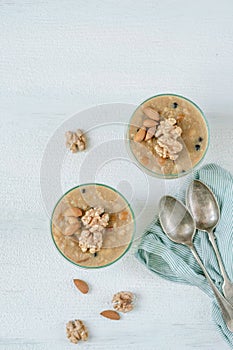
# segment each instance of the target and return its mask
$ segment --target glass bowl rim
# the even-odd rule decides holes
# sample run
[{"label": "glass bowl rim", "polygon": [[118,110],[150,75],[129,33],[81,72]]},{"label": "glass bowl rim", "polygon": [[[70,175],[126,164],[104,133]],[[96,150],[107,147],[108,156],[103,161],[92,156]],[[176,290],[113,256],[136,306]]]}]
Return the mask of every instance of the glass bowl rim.
[{"label": "glass bowl rim", "polygon": [[[205,115],[201,108],[194,102],[190,99],[181,95],[173,93],[161,93],[150,97],[145,100],[139,104],[130,117],[129,122],[127,125],[126,130],[126,134],[125,138],[127,143],[127,148],[130,152],[130,155],[133,156],[133,159],[142,169],[144,171],[150,176],[162,179],[176,179],[187,175],[191,173],[191,171],[197,168],[199,164],[203,161],[209,148],[210,140],[210,129],[209,124]],[[139,161],[134,154],[131,148],[130,144],[130,140],[128,136],[129,132],[129,128],[131,124],[131,121],[135,113],[143,104],[152,99],[161,96],[172,96],[177,97],[183,99],[187,101],[196,107],[200,113],[205,123],[207,131],[207,135],[208,139],[206,148],[200,160],[192,167],[188,170],[184,172],[176,174],[160,174],[153,171],[149,169],[139,162]]]},{"label": "glass bowl rim", "polygon": [[[131,206],[125,196],[120,193],[122,192],[120,192],[114,188],[108,185],[100,183],[90,182],[91,183],[86,183],[75,186],[70,189],[63,194],[58,200],[55,205],[51,216],[50,223],[50,232],[55,246],[60,254],[68,261],[75,265],[84,269],[98,269],[110,266],[122,258],[129,250],[133,242],[136,230],[136,221],[134,212]],[[56,243],[53,234],[52,226],[53,224],[53,217],[56,209],[58,205],[65,196],[72,191],[79,188],[86,186],[93,186],[93,185],[107,188],[113,191],[119,195],[126,203],[131,213],[133,221],[133,231],[131,239],[127,247],[123,253],[116,259],[109,263],[101,266],[89,266],[81,265],[73,261],[64,254],[60,249]]]}]

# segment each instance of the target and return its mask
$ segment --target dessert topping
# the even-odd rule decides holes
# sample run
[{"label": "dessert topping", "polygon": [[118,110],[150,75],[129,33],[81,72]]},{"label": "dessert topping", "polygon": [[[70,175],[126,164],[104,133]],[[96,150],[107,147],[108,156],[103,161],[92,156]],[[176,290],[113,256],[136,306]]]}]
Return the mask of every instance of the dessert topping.
[{"label": "dessert topping", "polygon": [[176,160],[178,158],[178,154],[180,153],[183,148],[183,146],[177,139],[181,136],[182,130],[181,128],[176,125],[176,119],[172,118],[168,118],[160,122],[160,124],[157,129],[155,136],[157,139],[157,143],[155,146],[155,150],[161,158],[168,158],[172,160]]},{"label": "dessert topping", "polygon": [[87,252],[89,250],[91,254],[95,254],[96,252],[100,251],[101,248],[103,243],[103,237],[102,232],[97,231],[91,232],[87,229],[82,231],[80,236],[79,239],[79,245],[81,249],[83,252]]}]

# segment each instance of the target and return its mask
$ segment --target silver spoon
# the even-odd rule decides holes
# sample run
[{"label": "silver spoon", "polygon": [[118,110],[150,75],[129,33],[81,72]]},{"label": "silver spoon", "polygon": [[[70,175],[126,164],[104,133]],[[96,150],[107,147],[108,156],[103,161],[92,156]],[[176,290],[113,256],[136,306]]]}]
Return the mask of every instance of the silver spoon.
[{"label": "silver spoon", "polygon": [[197,229],[207,232],[210,241],[212,245],[217,258],[220,270],[223,277],[223,282],[222,287],[223,293],[227,300],[233,305],[233,284],[228,277],[221,258],[216,242],[216,238],[213,232],[219,221],[220,217],[220,210],[216,199],[212,191],[204,183],[199,180],[193,180],[188,188],[186,196],[186,204],[191,212],[196,223]]},{"label": "silver spoon", "polygon": [[222,312],[223,319],[224,319],[229,330],[233,333],[233,308],[229,302],[224,298],[215,285],[210,277],[197,252],[193,244],[193,240],[196,232],[196,226],[193,218],[188,210],[181,202],[174,198],[170,196],[165,196],[161,198],[159,205],[160,209],[159,217],[161,225],[165,233],[172,241],[188,246],[196,260],[202,269],[215,295],[217,301]]}]

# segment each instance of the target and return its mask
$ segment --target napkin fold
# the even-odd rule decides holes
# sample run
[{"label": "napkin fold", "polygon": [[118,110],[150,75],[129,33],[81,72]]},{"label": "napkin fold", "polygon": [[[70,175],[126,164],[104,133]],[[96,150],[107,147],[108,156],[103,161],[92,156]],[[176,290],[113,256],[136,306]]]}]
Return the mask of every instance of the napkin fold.
[{"label": "napkin fold", "polygon": [[[233,348],[233,334],[228,329],[222,317],[221,312],[210,287],[201,269],[197,263],[189,249],[185,246],[173,242],[164,234],[157,215],[144,233],[136,254],[137,258],[151,270],[167,280],[197,286],[207,294],[213,300],[212,307],[212,318],[218,329],[230,346]],[[221,219],[215,231],[216,241],[228,276],[233,282],[233,176],[226,170],[215,164],[209,164],[194,172],[194,178],[199,179],[209,186],[215,195],[219,204],[221,213]],[[209,273],[217,288],[222,292],[221,286],[223,281],[218,264],[217,260],[207,234],[198,230],[195,236],[194,243],[198,253]],[[174,196],[185,204],[185,194],[189,182],[187,182],[184,189]]]}]

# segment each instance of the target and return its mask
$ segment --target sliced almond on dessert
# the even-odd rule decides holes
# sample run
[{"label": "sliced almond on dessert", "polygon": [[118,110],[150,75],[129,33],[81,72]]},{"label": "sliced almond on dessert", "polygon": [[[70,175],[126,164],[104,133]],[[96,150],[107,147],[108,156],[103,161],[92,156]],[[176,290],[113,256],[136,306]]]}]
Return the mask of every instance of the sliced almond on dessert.
[{"label": "sliced almond on dessert", "polygon": [[128,212],[126,211],[121,211],[123,212],[119,213],[119,219],[123,221],[124,221],[128,219]]},{"label": "sliced almond on dessert", "polygon": [[78,279],[74,279],[73,281],[75,285],[79,290],[81,293],[86,294],[87,294],[89,290],[89,286],[88,285],[85,281]]},{"label": "sliced almond on dessert", "polygon": [[184,120],[182,119],[186,116],[183,114],[179,114],[176,118],[177,122],[178,121]]},{"label": "sliced almond on dessert", "polygon": [[159,121],[160,119],[159,113],[157,111],[150,107],[144,107],[146,108],[142,108],[144,114],[149,118],[156,121]]},{"label": "sliced almond on dessert", "polygon": [[154,120],[150,119],[145,119],[143,123],[143,127],[144,126],[148,128],[154,127],[159,124],[158,123],[158,122]]},{"label": "sliced almond on dessert", "polygon": [[146,130],[143,126],[142,128],[140,128],[137,132],[134,137],[134,141],[137,142],[142,142],[144,139],[146,135]]},{"label": "sliced almond on dessert", "polygon": [[149,158],[145,156],[143,157],[142,157],[141,161],[143,165],[147,166],[149,163]]},{"label": "sliced almond on dessert", "polygon": [[166,162],[167,159],[165,158],[159,157],[158,156],[157,161],[160,166],[163,166]]},{"label": "sliced almond on dessert", "polygon": [[79,221],[77,224],[70,225],[66,227],[64,231],[64,235],[69,236],[73,235],[73,234],[79,230],[81,225]]},{"label": "sliced almond on dessert", "polygon": [[70,216],[78,217],[82,216],[82,210],[79,208],[75,207],[71,207],[67,209],[66,209],[64,213],[64,215],[69,217]]},{"label": "sliced almond on dessert", "polygon": [[66,222],[71,225],[78,224],[79,222],[79,218],[77,217],[71,216],[67,216],[66,218]]},{"label": "sliced almond on dessert", "polygon": [[120,318],[120,316],[118,312],[111,310],[107,310],[103,311],[99,314],[106,318],[113,320],[119,320]]},{"label": "sliced almond on dessert", "polygon": [[147,135],[146,133],[145,141],[146,141],[150,140],[154,135],[155,137],[155,132],[157,128],[156,126],[154,127],[152,127],[147,130]]}]

